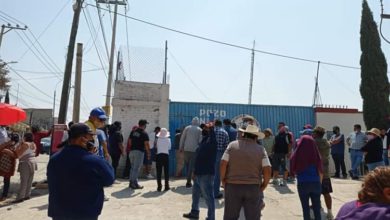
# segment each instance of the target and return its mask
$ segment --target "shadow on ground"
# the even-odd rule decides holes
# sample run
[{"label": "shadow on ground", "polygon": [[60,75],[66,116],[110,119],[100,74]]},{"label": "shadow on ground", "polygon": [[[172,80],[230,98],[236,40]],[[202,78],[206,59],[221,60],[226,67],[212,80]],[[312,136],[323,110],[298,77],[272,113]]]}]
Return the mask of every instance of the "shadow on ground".
[{"label": "shadow on ground", "polygon": [[119,199],[124,199],[134,197],[142,193],[138,192],[137,192],[127,187],[119,191],[115,192],[112,193],[111,196],[116,198]]},{"label": "shadow on ground", "polygon": [[272,187],[281,194],[294,194],[294,192],[287,186],[289,185],[283,186],[273,185]]},{"label": "shadow on ground", "polygon": [[142,197],[147,198],[155,198],[161,196],[162,196],[167,192],[169,191],[160,191],[162,192],[154,191],[150,191],[145,193],[142,195]]},{"label": "shadow on ground", "polygon": [[32,207],[29,209],[37,209],[38,211],[47,210],[48,208],[48,204],[44,204],[44,205]]},{"label": "shadow on ground", "polygon": [[179,187],[175,187],[171,188],[171,191],[175,193],[177,193],[183,195],[187,195],[192,194],[192,188],[187,188],[184,186],[177,186]]}]

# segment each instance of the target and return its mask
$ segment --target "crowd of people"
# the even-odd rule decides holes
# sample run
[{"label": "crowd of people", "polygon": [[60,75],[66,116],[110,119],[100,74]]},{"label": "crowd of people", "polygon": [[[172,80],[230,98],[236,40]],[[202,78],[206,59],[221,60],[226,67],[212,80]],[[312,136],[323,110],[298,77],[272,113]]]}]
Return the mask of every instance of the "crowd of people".
[{"label": "crowd of people", "polygon": [[[192,188],[192,204],[189,212],[182,214],[184,218],[199,219],[199,201],[202,196],[207,204],[207,219],[211,220],[215,219],[215,200],[224,198],[224,220],[238,219],[242,208],[246,219],[261,219],[261,211],[265,208],[264,193],[269,183],[279,187],[285,187],[290,183],[297,182],[297,189],[302,208],[303,219],[321,219],[321,194],[325,202],[327,219],[334,219],[331,194],[333,191],[331,178],[349,178],[358,180],[367,173],[357,200],[343,206],[335,219],[365,219],[358,216],[371,216],[375,214],[388,218],[390,214],[390,170],[388,166],[390,139],[390,130],[373,128],[363,133],[359,124],[353,126],[354,131],[345,138],[338,126],[334,126],[328,138],[326,130],[320,126],[313,127],[309,124],[303,126],[300,136],[295,138],[294,134],[284,122],[279,122],[275,134],[270,127],[261,131],[252,117],[245,117],[239,127],[226,118],[222,121],[217,119],[202,125],[197,117],[193,118],[191,124],[177,131],[173,138],[167,128],[155,127],[153,133],[149,134],[145,131],[148,123],[145,119],[140,119],[137,125],[132,127],[126,146],[122,131],[122,123],[118,120],[106,126],[107,115],[102,108],[95,108],[91,112],[88,120],[84,123],[70,123],[57,152],[51,155],[47,169],[47,179],[49,187],[49,202],[48,215],[54,219],[97,219],[103,207],[103,203],[109,199],[104,193],[104,188],[116,183],[118,177],[128,178],[130,188],[134,190],[144,189],[138,179],[141,175],[148,179],[156,179],[156,191],[170,191],[169,177],[170,154],[174,154],[176,164],[175,177],[186,175],[185,187]],[[20,141],[16,135],[9,137],[3,125],[0,129],[0,162],[8,161],[6,169],[0,170],[0,175],[4,177],[2,200],[7,198],[11,178],[16,170],[16,159],[19,158],[20,188],[15,203],[30,199],[32,182],[37,165],[35,157],[40,153],[40,139],[51,134],[48,132],[41,132],[34,128],[32,133],[27,132]],[[348,147],[352,169],[347,172],[345,163],[346,143]],[[117,176],[120,157],[126,157],[126,163],[122,175]],[[331,175],[329,166],[332,158],[335,166],[335,174]],[[156,172],[156,178],[151,174],[154,161]],[[164,176],[164,188],[162,182]]]}]

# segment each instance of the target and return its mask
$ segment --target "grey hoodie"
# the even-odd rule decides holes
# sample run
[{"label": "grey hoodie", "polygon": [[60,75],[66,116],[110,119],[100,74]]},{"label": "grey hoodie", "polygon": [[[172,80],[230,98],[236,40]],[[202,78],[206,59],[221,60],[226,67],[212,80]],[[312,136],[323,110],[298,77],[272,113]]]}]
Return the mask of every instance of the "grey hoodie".
[{"label": "grey hoodie", "polygon": [[180,141],[180,149],[184,149],[184,151],[191,152],[195,152],[198,147],[199,142],[200,143],[202,136],[202,131],[199,126],[199,119],[195,116],[192,121],[192,124],[188,126],[183,130]]}]

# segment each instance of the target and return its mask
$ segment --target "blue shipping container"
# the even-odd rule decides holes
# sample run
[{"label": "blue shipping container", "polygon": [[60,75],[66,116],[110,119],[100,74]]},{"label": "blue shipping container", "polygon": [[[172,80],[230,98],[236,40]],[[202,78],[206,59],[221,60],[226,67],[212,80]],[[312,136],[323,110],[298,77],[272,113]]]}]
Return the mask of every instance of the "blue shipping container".
[{"label": "blue shipping container", "polygon": [[[177,128],[181,129],[190,124],[193,117],[198,117],[202,123],[204,123],[216,119],[223,119],[228,118],[240,125],[242,116],[246,115],[250,115],[254,117],[263,131],[266,128],[271,128],[275,132],[279,122],[284,122],[288,125],[290,130],[294,133],[295,137],[299,137],[299,133],[305,124],[315,125],[314,109],[312,107],[296,106],[259,105],[237,104],[211,103],[201,103],[179,102],[170,102],[169,109],[169,126],[173,144],[175,131]],[[176,167],[175,159],[173,154],[171,154],[170,161],[170,173],[173,174]]]}]

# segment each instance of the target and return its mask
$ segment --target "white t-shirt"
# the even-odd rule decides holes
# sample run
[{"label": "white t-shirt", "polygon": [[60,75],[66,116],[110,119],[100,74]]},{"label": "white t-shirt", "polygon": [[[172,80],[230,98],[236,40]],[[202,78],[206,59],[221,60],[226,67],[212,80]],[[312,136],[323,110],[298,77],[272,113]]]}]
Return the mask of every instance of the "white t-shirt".
[{"label": "white t-shirt", "polygon": [[163,153],[165,154],[169,154],[169,150],[171,149],[171,142],[170,138],[161,138],[161,137],[157,139],[157,154]]}]

